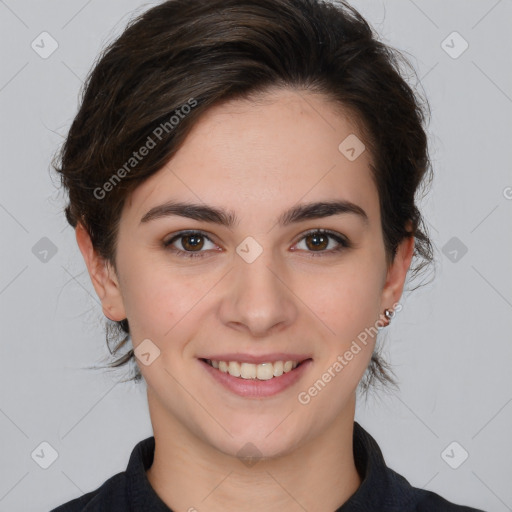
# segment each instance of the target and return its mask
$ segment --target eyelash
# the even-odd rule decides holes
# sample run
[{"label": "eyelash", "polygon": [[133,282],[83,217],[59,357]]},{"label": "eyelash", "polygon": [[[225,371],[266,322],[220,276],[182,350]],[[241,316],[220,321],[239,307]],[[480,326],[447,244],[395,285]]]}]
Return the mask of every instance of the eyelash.
[{"label": "eyelash", "polygon": [[[325,235],[335,240],[339,244],[335,249],[331,249],[327,251],[307,251],[310,257],[315,257],[335,254],[352,247],[352,244],[345,238],[334,232],[323,229],[314,229],[307,232],[301,237],[297,243],[301,242],[302,240],[311,235],[319,234],[320,235]],[[163,243],[164,247],[180,257],[190,258],[203,257],[206,251],[185,251],[172,247],[172,243],[177,240],[186,236],[199,235],[214,243],[203,231],[182,231]]]}]

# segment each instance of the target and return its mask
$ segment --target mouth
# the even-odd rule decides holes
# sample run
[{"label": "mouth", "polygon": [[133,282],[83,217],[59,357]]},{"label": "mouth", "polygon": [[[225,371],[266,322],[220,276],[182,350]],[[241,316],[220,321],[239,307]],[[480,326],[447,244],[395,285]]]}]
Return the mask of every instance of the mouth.
[{"label": "mouth", "polygon": [[[255,399],[269,398],[276,395],[293,386],[306,377],[309,368],[313,363],[313,359],[309,357],[285,355],[264,356],[260,357],[241,356],[234,354],[229,357],[223,355],[223,359],[197,358],[202,367],[212,378],[212,382],[229,392],[244,398]],[[242,357],[245,361],[235,360]]]},{"label": "mouth", "polygon": [[202,361],[211,367],[221,372],[236,378],[246,380],[254,380],[265,381],[274,379],[291,372],[306,362],[311,360],[311,358],[300,360],[279,360],[271,362],[270,361],[256,364],[247,362],[216,360],[200,358]]}]

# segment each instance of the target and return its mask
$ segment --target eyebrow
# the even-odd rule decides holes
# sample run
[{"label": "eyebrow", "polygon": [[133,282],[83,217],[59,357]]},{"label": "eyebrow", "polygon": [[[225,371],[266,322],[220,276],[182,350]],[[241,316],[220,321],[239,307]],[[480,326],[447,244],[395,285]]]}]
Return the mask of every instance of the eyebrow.
[{"label": "eyebrow", "polygon": [[[179,216],[220,225],[231,229],[240,222],[233,211],[202,204],[169,201],[163,204],[153,207],[141,218],[140,224],[149,222],[153,220],[171,216]],[[281,227],[311,219],[318,219],[343,214],[354,214],[363,221],[366,226],[369,222],[368,215],[361,207],[347,200],[336,200],[308,203],[294,206],[280,215],[277,221]]]}]

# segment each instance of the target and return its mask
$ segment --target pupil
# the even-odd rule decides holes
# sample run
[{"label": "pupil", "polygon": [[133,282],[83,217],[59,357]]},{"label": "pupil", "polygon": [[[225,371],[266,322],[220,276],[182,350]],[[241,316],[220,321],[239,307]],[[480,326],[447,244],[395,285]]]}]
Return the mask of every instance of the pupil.
[{"label": "pupil", "polygon": [[184,244],[183,242],[184,247],[188,249],[201,248],[202,245],[200,239],[201,239],[201,235],[189,235],[185,237],[184,238]]},{"label": "pupil", "polygon": [[311,245],[316,248],[322,247],[326,247],[325,246],[326,237],[322,234],[312,234],[314,235],[310,235],[310,239],[314,239],[316,241]]}]

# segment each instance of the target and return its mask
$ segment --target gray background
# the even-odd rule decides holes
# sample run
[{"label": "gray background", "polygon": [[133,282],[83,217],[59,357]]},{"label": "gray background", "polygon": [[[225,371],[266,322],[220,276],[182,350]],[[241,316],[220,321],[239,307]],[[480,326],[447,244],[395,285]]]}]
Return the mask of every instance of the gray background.
[{"label": "gray background", "polygon": [[[404,308],[386,331],[385,348],[400,380],[401,390],[359,403],[356,417],[379,442],[389,465],[415,485],[437,492],[448,499],[493,511],[512,510],[512,394],[510,326],[512,307],[511,253],[512,203],[511,147],[512,79],[510,65],[512,1],[492,0],[378,0],[354,2],[386,42],[408,53],[433,110],[429,131],[435,179],[431,193],[421,203],[436,245],[437,273],[434,282],[401,297]],[[0,70],[1,146],[0,226],[2,231],[0,285],[1,344],[0,429],[2,448],[0,475],[0,511],[44,511],[96,488],[112,475],[124,470],[134,444],[152,434],[143,385],[117,383],[125,375],[84,369],[100,362],[107,353],[102,326],[102,313],[72,231],[63,215],[64,196],[49,172],[49,164],[76,112],[79,88],[100,49],[123,29],[131,14],[155,4],[136,0],[62,0],[46,1],[0,0],[0,40],[3,62]],[[56,51],[44,60],[30,45],[45,30],[59,43]],[[59,455],[47,469],[40,468],[41,443],[46,441]],[[464,53],[453,58],[464,46],[459,37],[445,39],[456,30],[470,45]],[[456,470],[449,466],[460,463],[464,449],[470,455]],[[41,251],[53,245],[55,253]],[[454,440],[458,445],[444,452]],[[46,52],[52,41],[45,39]],[[43,445],[45,457],[51,452]]]}]

